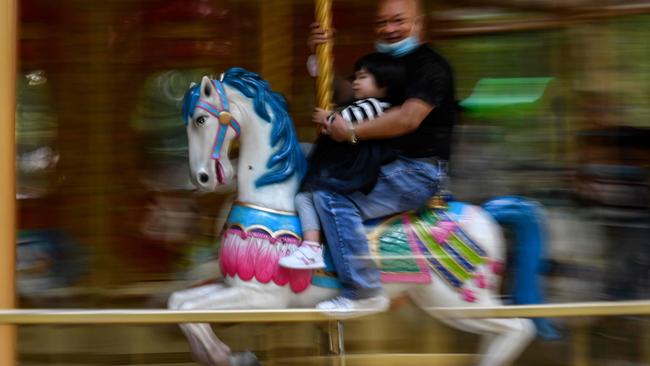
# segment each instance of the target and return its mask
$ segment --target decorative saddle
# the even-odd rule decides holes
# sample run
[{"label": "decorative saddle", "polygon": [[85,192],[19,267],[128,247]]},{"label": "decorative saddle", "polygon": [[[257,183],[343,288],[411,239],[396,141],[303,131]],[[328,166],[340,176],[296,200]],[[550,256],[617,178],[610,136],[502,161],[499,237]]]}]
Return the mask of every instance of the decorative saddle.
[{"label": "decorative saddle", "polygon": [[[431,283],[434,273],[453,289],[459,292],[465,301],[474,301],[474,289],[488,287],[486,267],[490,262],[485,251],[461,229],[455,218],[463,211],[464,204],[455,202],[442,205],[427,205],[418,210],[402,213],[389,218],[367,223],[370,254],[380,267],[382,281],[388,283]],[[279,266],[278,261],[282,256],[290,254],[300,243],[302,234],[298,218],[294,213],[275,211],[236,201],[227,220],[220,257],[223,274],[231,277],[236,275],[245,280],[255,279],[263,283],[272,281],[280,286],[289,284],[293,291],[300,292],[306,289],[310,283],[318,286],[340,287],[326,245],[325,258],[327,268],[315,271],[291,270]]]}]

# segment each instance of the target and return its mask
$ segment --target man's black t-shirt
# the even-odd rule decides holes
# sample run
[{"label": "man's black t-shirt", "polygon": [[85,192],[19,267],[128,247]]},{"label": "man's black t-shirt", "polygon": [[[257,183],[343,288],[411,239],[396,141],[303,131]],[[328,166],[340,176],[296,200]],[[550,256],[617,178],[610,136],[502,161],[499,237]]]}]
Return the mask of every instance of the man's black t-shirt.
[{"label": "man's black t-shirt", "polygon": [[449,160],[452,129],[455,121],[455,104],[454,83],[452,69],[446,60],[428,45],[424,44],[412,52],[397,59],[404,65],[406,72],[406,88],[404,100],[415,98],[434,106],[433,110],[428,114],[416,130],[406,135],[391,140],[391,145],[403,155],[414,158],[429,157],[436,157],[445,160]]}]

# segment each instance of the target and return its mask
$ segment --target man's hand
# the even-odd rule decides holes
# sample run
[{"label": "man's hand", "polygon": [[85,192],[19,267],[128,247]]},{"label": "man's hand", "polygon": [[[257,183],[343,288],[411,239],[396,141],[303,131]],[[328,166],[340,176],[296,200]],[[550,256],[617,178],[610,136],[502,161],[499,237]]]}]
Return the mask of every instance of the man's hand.
[{"label": "man's hand", "polygon": [[317,46],[325,43],[329,41],[333,41],[333,38],[335,31],[332,27],[327,33],[321,26],[319,22],[315,22],[310,25],[310,29],[311,29],[307,44],[311,53],[315,54]]}]

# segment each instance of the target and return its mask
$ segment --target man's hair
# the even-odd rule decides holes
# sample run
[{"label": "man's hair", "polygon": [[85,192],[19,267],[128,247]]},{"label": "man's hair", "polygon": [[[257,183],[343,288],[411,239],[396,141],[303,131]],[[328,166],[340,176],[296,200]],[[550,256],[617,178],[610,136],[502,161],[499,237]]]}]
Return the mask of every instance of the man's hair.
[{"label": "man's hair", "polygon": [[389,103],[395,105],[403,103],[405,84],[404,86],[405,72],[404,67],[393,57],[386,54],[375,52],[363,56],[357,60],[354,66],[354,73],[363,69],[373,76],[378,87],[382,88],[386,88],[386,97]]},{"label": "man's hair", "polygon": [[[424,15],[424,9],[423,2],[420,0],[410,0],[408,1],[412,1],[415,3],[416,17],[419,16]],[[393,1],[391,0],[381,0],[377,1],[377,7],[378,7],[383,3],[387,1]]]}]

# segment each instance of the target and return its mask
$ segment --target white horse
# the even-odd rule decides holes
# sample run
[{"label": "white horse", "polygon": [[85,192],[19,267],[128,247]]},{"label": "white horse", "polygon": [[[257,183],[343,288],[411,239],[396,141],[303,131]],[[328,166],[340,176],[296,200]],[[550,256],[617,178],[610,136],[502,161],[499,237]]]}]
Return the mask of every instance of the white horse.
[{"label": "white horse", "polygon": [[[300,243],[300,227],[294,212],[294,197],[305,169],[305,159],[299,146],[283,97],[270,90],[267,83],[254,73],[238,68],[229,69],[219,81],[203,77],[200,85],[193,85],[184,97],[183,118],[187,125],[191,178],[198,188],[208,191],[217,191],[237,181],[237,197],[224,231],[220,256],[221,269],[225,277],[224,284],[213,284],[173,293],[169,300],[169,309],[276,309],[298,307],[313,307],[319,302],[336,296],[338,289],[317,286],[317,276],[310,271],[287,270],[277,265],[280,257],[289,253]],[[463,330],[483,335],[481,366],[499,366],[513,363],[535,335],[533,321],[526,319],[460,319],[440,318],[444,323]],[[432,307],[479,306],[498,306],[502,304],[497,295],[499,276],[485,264],[488,284],[470,285],[470,293],[459,291],[430,270],[433,279],[427,283],[385,283],[385,289],[391,297],[406,293],[428,313]],[[455,220],[462,231],[475,240],[484,250],[490,264],[504,262],[504,242],[500,228],[493,217],[480,207],[462,204],[456,206]],[[204,365],[257,365],[254,356],[231,353],[229,348],[216,337],[209,324],[182,324],[182,328],[189,341],[194,357]],[[238,168],[233,167],[227,154],[231,142],[237,137],[240,143]],[[505,200],[505,205],[513,206],[513,202]]]}]

